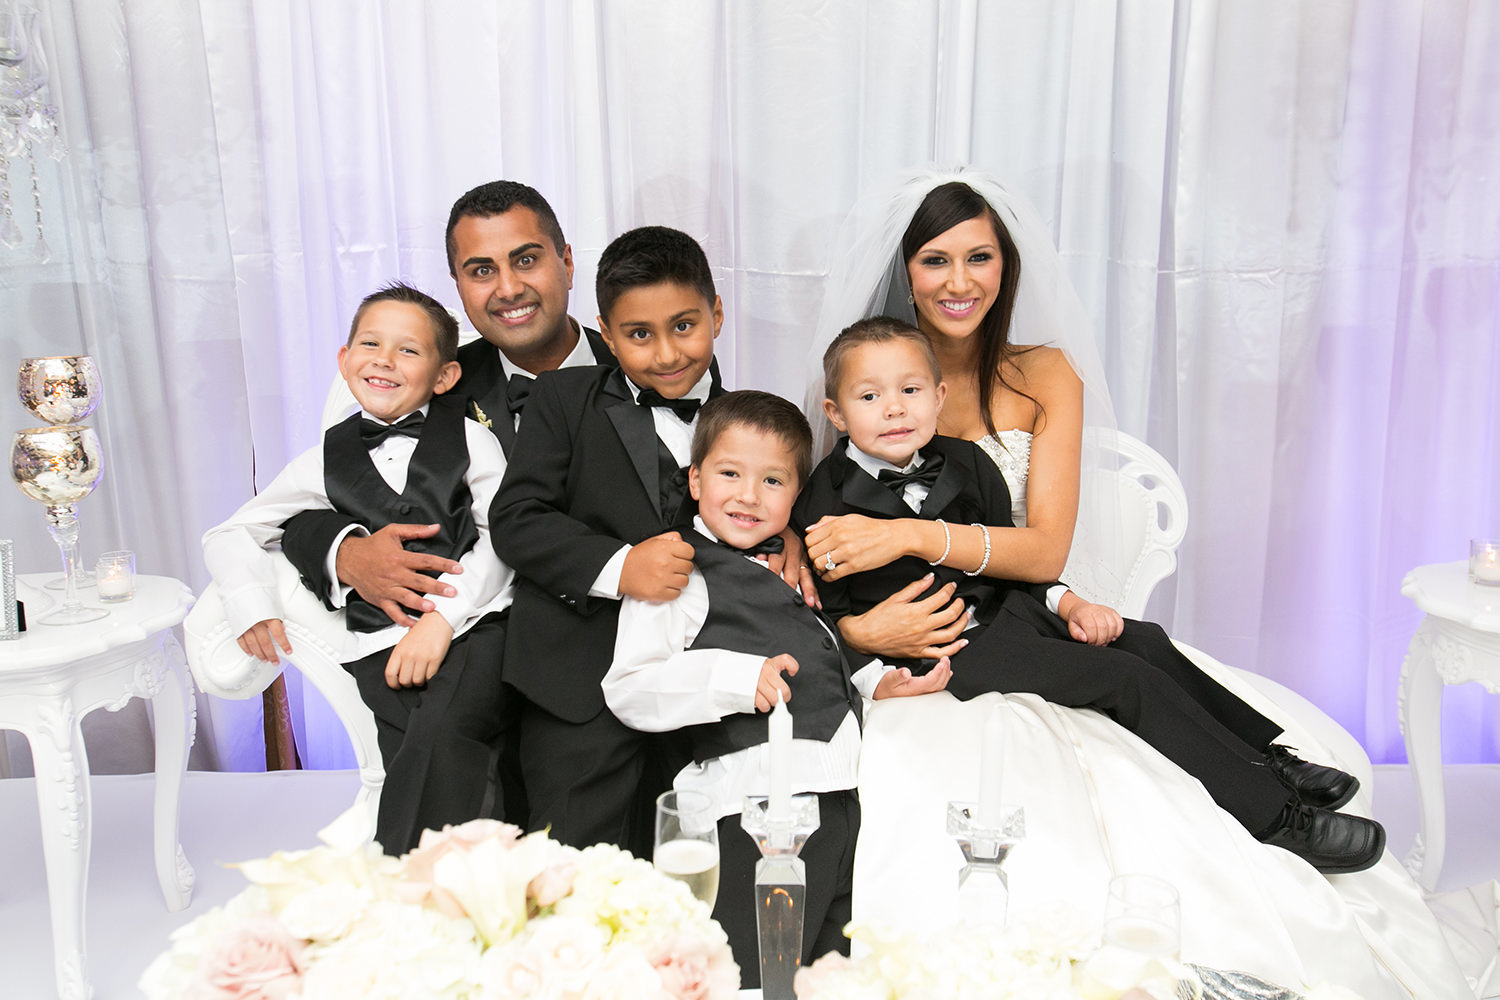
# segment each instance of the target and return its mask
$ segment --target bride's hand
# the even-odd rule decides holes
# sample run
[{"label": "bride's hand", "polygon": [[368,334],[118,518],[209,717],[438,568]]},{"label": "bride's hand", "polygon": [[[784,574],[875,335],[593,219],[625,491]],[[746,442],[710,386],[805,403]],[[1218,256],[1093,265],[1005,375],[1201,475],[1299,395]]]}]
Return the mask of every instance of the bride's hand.
[{"label": "bride's hand", "polygon": [[809,563],[824,580],[834,581],[848,575],[885,566],[909,553],[900,540],[908,534],[901,528],[908,522],[878,519],[856,514],[823,517],[808,530],[806,539]]},{"label": "bride's hand", "polygon": [[863,614],[840,618],[838,625],[847,645],[861,652],[882,657],[933,659],[954,655],[968,644],[961,636],[970,619],[962,600],[954,598],[955,585],[950,582],[928,597],[920,598],[932,581],[932,575],[928,574],[882,601]]}]

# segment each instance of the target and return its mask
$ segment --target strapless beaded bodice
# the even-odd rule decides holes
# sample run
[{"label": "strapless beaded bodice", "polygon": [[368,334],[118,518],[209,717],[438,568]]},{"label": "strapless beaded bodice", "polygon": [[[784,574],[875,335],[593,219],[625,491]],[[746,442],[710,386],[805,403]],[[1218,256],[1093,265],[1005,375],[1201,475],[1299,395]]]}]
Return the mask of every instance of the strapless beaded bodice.
[{"label": "strapless beaded bodice", "polygon": [[1033,435],[1029,432],[1017,429],[1008,429],[993,435],[986,435],[975,442],[995,463],[1006,481],[1012,500],[1012,516],[1016,526],[1026,526],[1026,499],[1030,452]]}]

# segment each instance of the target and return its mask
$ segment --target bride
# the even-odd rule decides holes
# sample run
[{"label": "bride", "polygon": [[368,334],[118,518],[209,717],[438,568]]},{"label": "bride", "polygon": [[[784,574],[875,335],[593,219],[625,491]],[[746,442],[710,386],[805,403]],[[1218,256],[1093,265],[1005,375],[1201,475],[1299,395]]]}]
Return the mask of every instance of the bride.
[{"label": "bride", "polygon": [[[1110,877],[1129,872],[1152,873],[1175,884],[1181,895],[1184,961],[1244,972],[1296,990],[1332,982],[1373,998],[1472,996],[1420,892],[1389,852],[1370,871],[1325,877],[1291,853],[1259,843],[1192,778],[1130,733],[1096,712],[1060,707],[1032,695],[987,695],[962,703],[942,694],[877,704],[867,720],[860,786],[864,822],[856,859],[855,918],[909,925],[917,912],[929,929],[935,914],[953,914],[958,851],[942,827],[946,800],[977,798],[979,734],[997,704],[1004,705],[1006,755],[1004,798],[1025,808],[1026,836],[1008,860],[1012,917],[1062,904],[1098,927]],[[1093,512],[1116,501],[1091,476],[1081,489],[1080,467],[1104,461],[1084,448],[1108,441],[1114,422],[1102,371],[1083,311],[1041,221],[1027,204],[985,174],[962,171],[917,173],[888,195],[861,202],[846,225],[813,347],[817,359],[838,331],[856,318],[883,313],[915,323],[934,345],[949,389],[938,431],[977,442],[1005,474],[1015,505],[1015,529],[990,529],[994,544],[988,575],[1038,583],[1057,579],[1073,545],[1099,552],[1115,540],[1096,534],[1074,539],[1075,524],[1108,524]],[[959,649],[967,615],[948,592],[924,598],[921,580],[874,608],[840,623],[851,646],[887,656],[937,657]],[[911,520],[896,526],[855,516],[822,523],[807,535],[809,562],[836,565],[827,578],[876,568],[904,555],[946,551],[945,539],[924,537],[937,523]],[[1300,698],[1270,699],[1242,675],[1191,649],[1183,650],[1212,677],[1286,729],[1282,739],[1308,758],[1368,774],[1368,764],[1354,740]],[[1119,614],[1096,605],[1075,616],[1066,593],[1059,606],[1076,640],[1106,644],[1121,631]],[[973,217],[932,232],[932,193],[954,181],[966,186],[977,207]],[[953,559],[978,565],[983,539],[952,532]],[[819,425],[824,388],[814,379],[806,407]],[[1352,806],[1368,816],[1368,790]],[[971,248],[999,244],[999,253],[972,253]],[[1005,223],[997,233],[984,203]]]}]

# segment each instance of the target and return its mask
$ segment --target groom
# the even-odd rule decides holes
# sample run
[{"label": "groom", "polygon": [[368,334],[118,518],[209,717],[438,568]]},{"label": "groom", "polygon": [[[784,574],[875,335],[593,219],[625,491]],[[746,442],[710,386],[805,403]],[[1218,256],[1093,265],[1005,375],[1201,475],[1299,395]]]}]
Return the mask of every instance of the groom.
[{"label": "groom", "polygon": [[[533,377],[558,368],[617,363],[598,333],[567,315],[574,272],[572,253],[550,204],[535,189],[513,180],[484,183],[461,196],[453,205],[445,231],[448,264],[466,314],[481,338],[458,349],[461,377],[450,393],[469,398],[469,415],[492,429],[508,458]],[[433,610],[425,594],[452,596],[453,588],[436,579],[436,574],[456,570],[456,564],[436,556],[405,550],[403,541],[432,535],[435,525],[393,524],[367,536],[347,518],[332,511],[309,511],[297,515],[284,524],[283,551],[312,590],[328,602],[336,579],[382,610],[397,624],[416,624],[405,609]]]}]

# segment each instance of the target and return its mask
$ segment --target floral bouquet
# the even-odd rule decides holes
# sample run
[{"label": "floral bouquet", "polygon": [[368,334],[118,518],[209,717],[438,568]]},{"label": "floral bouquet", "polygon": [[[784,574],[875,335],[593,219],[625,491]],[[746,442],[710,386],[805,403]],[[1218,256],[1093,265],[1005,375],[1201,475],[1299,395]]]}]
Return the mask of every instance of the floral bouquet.
[{"label": "floral bouquet", "polygon": [[399,859],[384,856],[374,844],[346,851],[328,847],[279,854],[239,866],[252,884],[232,900],[173,932],[171,949],[154,959],[139,984],[149,1000],[322,1000],[329,998],[503,1000],[507,998],[713,1000],[735,996],[740,979],[724,934],[685,885],[613,846],[599,845],[581,851],[493,820],[477,820],[439,832],[425,831],[416,850]]},{"label": "floral bouquet", "polygon": [[1022,926],[973,925],[923,937],[857,922],[847,930],[854,942],[867,946],[856,960],[831,953],[798,972],[794,984],[798,1000],[1075,1000],[1186,1000],[1202,996],[1191,969],[1163,961],[1145,963],[1131,984],[1095,982],[1086,970],[1096,939],[1061,910]]}]

